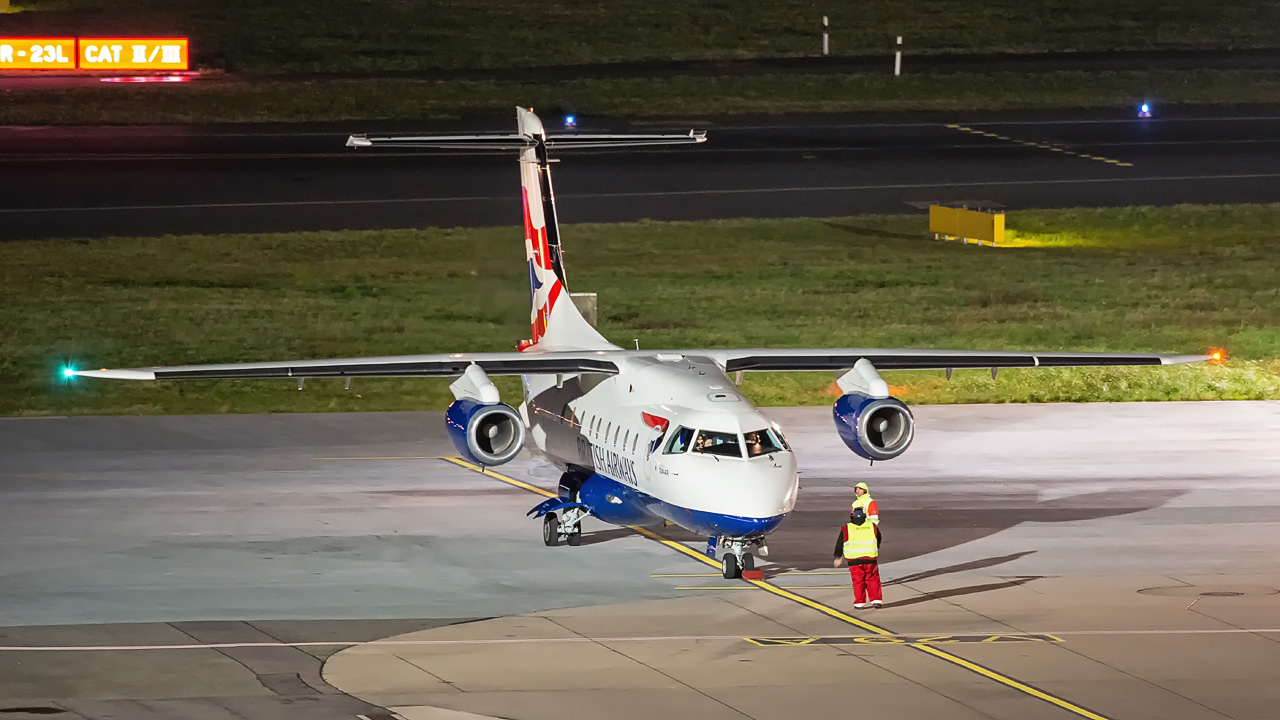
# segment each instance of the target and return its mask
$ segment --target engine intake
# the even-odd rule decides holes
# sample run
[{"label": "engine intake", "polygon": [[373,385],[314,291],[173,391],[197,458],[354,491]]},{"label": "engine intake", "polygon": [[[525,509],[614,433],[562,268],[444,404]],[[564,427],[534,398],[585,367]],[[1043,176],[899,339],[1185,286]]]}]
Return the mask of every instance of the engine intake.
[{"label": "engine intake", "polygon": [[892,397],[876,398],[860,393],[851,393],[843,396],[834,404],[833,412],[837,431],[844,443],[858,456],[872,461],[893,459],[905,452],[914,438],[914,420],[909,408],[901,401]]},{"label": "engine intake", "polygon": [[511,461],[518,455],[525,441],[526,431],[523,421],[516,410],[503,403],[484,403],[474,399],[464,398],[456,401],[449,406],[446,412],[446,424],[450,439],[460,454],[469,461],[483,467],[499,466]]}]

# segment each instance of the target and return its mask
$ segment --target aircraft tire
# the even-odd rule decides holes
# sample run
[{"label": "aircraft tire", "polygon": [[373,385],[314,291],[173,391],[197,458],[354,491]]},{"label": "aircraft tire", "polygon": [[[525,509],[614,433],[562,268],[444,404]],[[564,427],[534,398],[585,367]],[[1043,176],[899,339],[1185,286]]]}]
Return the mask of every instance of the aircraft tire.
[{"label": "aircraft tire", "polygon": [[555,513],[549,513],[544,516],[543,535],[544,545],[550,547],[554,547],[558,544],[559,538],[559,524],[558,519]]},{"label": "aircraft tire", "polygon": [[725,552],[722,558],[722,577],[725,579],[738,579],[741,575],[741,569],[738,563],[737,557],[731,553]]},{"label": "aircraft tire", "polygon": [[741,571],[750,571],[755,569],[754,558],[751,553],[744,553],[741,557]]},{"label": "aircraft tire", "polygon": [[582,533],[580,525],[574,527],[572,531],[566,537],[567,545],[575,547],[580,546],[582,541]]}]

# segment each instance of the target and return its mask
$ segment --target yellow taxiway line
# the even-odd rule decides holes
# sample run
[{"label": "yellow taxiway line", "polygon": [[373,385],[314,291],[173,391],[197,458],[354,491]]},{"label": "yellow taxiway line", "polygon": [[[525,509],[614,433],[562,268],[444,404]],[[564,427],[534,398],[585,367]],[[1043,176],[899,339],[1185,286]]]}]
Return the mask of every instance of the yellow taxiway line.
[{"label": "yellow taxiway line", "polygon": [[[1080,717],[1090,720],[1111,720],[1077,704],[992,669],[927,644],[909,644],[907,646],[965,669],[1012,689],[1058,707]],[[797,594],[788,589],[774,585],[767,581],[743,579],[746,583],[776,596],[807,607],[829,617],[878,635],[893,636],[899,635],[884,627],[861,619],[828,605]],[[456,457],[442,458],[453,464],[488,476],[508,484],[548,498],[557,497],[555,493],[475,465]],[[665,538],[645,528],[630,525],[628,529],[701,563],[719,568],[720,564],[684,545]]]}]

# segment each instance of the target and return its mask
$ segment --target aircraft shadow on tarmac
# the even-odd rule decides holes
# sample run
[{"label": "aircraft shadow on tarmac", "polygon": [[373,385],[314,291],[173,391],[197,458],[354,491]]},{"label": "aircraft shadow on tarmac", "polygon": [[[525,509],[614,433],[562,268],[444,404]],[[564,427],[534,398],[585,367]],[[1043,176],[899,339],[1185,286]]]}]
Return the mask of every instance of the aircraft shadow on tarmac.
[{"label": "aircraft shadow on tarmac", "polygon": [[[920,507],[919,496],[897,497],[889,490],[876,492],[884,527],[881,563],[911,559],[988,537],[1026,522],[1050,523],[1083,521],[1126,515],[1154,509],[1182,495],[1186,491],[1161,489],[1088,493],[1041,501],[1035,491],[1004,491],[996,493],[939,494],[928,499],[929,507]],[[848,518],[848,499],[823,492],[828,488],[814,488],[821,491],[802,496],[794,512],[770,538],[770,573],[830,569],[836,534]],[[973,561],[916,574],[896,582],[910,582],[938,575],[995,566],[1034,553],[1034,548],[1011,554]],[[670,526],[662,531],[669,539],[692,542],[701,539]]]},{"label": "aircraft shadow on tarmac", "polygon": [[[1004,580],[929,592],[910,598],[886,603],[884,607],[902,607],[937,600],[977,594],[1021,586],[1035,580],[1041,579],[1046,576],[1020,576]],[[901,584],[898,582],[888,584]]]}]

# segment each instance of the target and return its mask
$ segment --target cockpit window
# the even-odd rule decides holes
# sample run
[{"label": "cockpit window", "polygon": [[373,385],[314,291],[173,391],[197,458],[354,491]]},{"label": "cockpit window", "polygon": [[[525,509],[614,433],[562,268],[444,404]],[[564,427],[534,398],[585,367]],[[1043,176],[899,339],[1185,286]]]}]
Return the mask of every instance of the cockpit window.
[{"label": "cockpit window", "polygon": [[698,438],[694,446],[694,452],[709,454],[720,456],[741,458],[742,454],[737,433],[727,433],[704,430],[699,433]]},{"label": "cockpit window", "polygon": [[744,439],[748,457],[753,457],[778,452],[784,450],[785,444],[780,435],[770,428],[766,428],[761,430],[744,433]]},{"label": "cockpit window", "polygon": [[688,450],[694,434],[694,430],[689,428],[680,427],[672,434],[671,438],[666,447],[665,454],[677,454],[686,452]]}]

